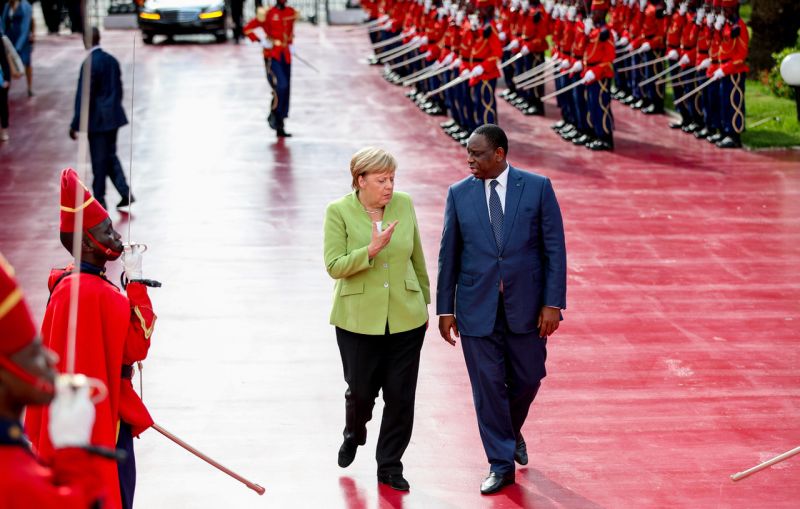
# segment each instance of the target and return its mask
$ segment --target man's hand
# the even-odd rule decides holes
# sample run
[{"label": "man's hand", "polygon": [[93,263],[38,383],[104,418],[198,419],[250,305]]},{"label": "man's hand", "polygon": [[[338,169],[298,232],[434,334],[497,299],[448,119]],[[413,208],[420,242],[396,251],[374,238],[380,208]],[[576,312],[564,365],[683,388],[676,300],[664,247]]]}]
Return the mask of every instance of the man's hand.
[{"label": "man's hand", "polygon": [[73,140],[77,140],[78,138],[77,133],[74,129],[70,128],[69,133],[69,137]]},{"label": "man's hand", "polygon": [[143,279],[142,266],[142,254],[144,251],[140,245],[126,245],[123,250],[122,259],[125,275],[129,281],[139,280]]},{"label": "man's hand", "polygon": [[558,329],[560,322],[560,309],[548,307],[543,307],[540,313],[538,324],[540,337],[547,337],[553,334]]},{"label": "man's hand", "polygon": [[398,221],[396,220],[390,224],[381,232],[378,231],[377,224],[373,222],[372,239],[368,247],[369,258],[372,259],[390,242],[391,238]]},{"label": "man's hand", "polygon": [[[444,315],[439,317],[439,331],[443,339],[455,347],[456,342],[454,338],[460,338],[455,316],[451,315]],[[452,329],[452,335],[450,334]]]}]

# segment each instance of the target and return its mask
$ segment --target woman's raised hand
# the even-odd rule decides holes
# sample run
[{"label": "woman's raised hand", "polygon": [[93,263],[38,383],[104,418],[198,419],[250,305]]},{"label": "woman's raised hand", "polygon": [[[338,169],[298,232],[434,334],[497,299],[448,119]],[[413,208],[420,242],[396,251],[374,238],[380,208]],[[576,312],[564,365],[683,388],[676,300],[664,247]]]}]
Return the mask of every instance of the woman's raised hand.
[{"label": "woman's raised hand", "polygon": [[389,224],[386,228],[379,232],[377,223],[372,223],[372,236],[370,244],[368,246],[368,250],[369,258],[372,259],[390,242],[391,238],[398,221],[396,220]]}]

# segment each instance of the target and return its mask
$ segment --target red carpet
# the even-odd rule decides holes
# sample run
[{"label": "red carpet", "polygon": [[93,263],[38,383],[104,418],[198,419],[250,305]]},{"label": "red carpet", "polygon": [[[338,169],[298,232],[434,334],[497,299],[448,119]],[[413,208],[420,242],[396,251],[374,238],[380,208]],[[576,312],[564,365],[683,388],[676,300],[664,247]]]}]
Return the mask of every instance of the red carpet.
[{"label": "red carpet", "polygon": [[[645,117],[615,104],[617,152],[598,154],[564,143],[549,129],[557,110],[548,103],[549,118],[524,117],[503,103],[498,114],[511,139],[509,162],[552,178],[567,228],[569,275],[567,319],[549,344],[549,372],[524,429],[532,461],[517,472],[518,484],[493,497],[480,497],[477,487],[488,469],[480,443],[462,354],[430,329],[423,352],[414,435],[404,460],[412,491],[405,496],[377,486],[373,459],[379,419],[372,421],[368,441],[348,470],[335,466],[344,415],[342,370],[332,328],[327,322],[333,285],[322,263],[322,219],[327,202],[349,191],[349,156],[365,144],[381,145],[398,156],[397,186],[414,197],[433,279],[447,185],[467,175],[465,150],[440,133],[438,121],[415,110],[401,91],[359,60],[368,52],[365,34],[305,25],[298,28],[297,51],[322,70],[319,75],[298,62],[293,65],[292,104],[287,128],[295,137],[279,143],[266,125],[267,87],[260,52],[255,46],[184,43],[143,47],[136,32],[107,32],[103,45],[122,61],[128,115],[133,118],[133,240],[149,244],[144,274],[165,284],[151,293],[159,319],[145,372],[144,397],[158,423],[268,489],[262,498],[148,430],[137,443],[138,508],[544,508],[794,508],[800,495],[800,456],[734,484],[727,476],[800,445],[800,330],[800,152],[723,151],[668,128],[666,117]],[[21,82],[12,84],[11,142],[0,146],[0,248],[16,267],[37,319],[43,316],[48,268],[68,261],[57,239],[58,171],[77,162],[77,146],[67,136],[82,50],[77,38],[41,36],[33,54],[36,96],[28,100]],[[121,129],[119,154],[126,172],[130,169],[131,127]],[[126,217],[111,213],[126,241]],[[135,39],[135,90],[131,90]],[[110,189],[108,203],[119,200]]]}]

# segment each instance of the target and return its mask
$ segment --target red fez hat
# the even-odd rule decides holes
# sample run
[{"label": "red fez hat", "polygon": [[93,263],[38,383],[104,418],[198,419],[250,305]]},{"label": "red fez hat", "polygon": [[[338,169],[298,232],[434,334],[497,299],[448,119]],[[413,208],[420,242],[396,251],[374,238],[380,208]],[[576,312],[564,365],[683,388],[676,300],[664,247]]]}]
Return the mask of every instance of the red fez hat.
[{"label": "red fez hat", "polygon": [[[65,234],[74,232],[76,212],[83,210],[83,230],[85,231],[99,224],[109,217],[107,211],[95,199],[80,179],[76,171],[71,168],[65,168],[61,174],[60,221],[60,231]],[[76,204],[76,193],[79,187],[83,189],[81,201]]]},{"label": "red fez hat", "polygon": [[475,0],[475,6],[478,8],[488,7],[491,6],[495,6],[495,2],[492,0]]},{"label": "red fez hat", "polygon": [[712,4],[715,9],[720,9],[722,6],[722,0],[713,0]]},{"label": "red fez hat", "polygon": [[609,0],[592,0],[591,6],[591,10],[609,10],[610,6],[609,4]]},{"label": "red fez hat", "polygon": [[721,7],[734,7],[738,5],[738,0],[722,0],[721,5]]},{"label": "red fez hat", "polygon": [[13,269],[0,253],[0,357],[8,357],[22,349],[34,340],[37,331],[27,306],[23,298],[22,292],[15,281]]}]

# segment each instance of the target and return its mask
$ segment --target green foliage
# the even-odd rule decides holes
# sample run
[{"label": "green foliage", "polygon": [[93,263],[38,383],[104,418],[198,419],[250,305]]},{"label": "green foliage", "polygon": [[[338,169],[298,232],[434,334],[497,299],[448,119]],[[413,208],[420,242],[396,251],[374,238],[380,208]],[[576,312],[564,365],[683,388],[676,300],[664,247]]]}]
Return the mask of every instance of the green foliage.
[{"label": "green foliage", "polygon": [[780,65],[783,59],[788,55],[792,53],[800,53],[800,44],[783,49],[781,52],[771,54],[776,63],[766,75],[762,75],[760,81],[764,82],[766,76],[766,85],[768,85],[769,89],[775,96],[790,99],[794,98],[794,92],[792,88],[784,83],[780,73]]}]

